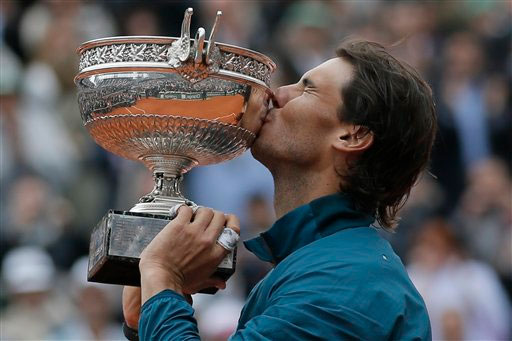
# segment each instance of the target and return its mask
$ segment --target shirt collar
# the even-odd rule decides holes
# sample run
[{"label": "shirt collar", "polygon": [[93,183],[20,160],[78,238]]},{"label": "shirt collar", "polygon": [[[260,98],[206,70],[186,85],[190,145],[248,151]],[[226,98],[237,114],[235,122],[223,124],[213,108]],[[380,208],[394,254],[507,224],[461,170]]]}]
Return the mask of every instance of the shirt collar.
[{"label": "shirt collar", "polygon": [[274,223],[272,227],[255,238],[244,242],[246,248],[263,261],[271,262],[277,264],[294,251],[316,240],[335,233],[344,229],[356,227],[368,226],[374,221],[374,217],[356,210],[352,202],[347,195],[338,193],[331,195],[322,197],[314,200],[308,204],[299,207],[286,214]]}]

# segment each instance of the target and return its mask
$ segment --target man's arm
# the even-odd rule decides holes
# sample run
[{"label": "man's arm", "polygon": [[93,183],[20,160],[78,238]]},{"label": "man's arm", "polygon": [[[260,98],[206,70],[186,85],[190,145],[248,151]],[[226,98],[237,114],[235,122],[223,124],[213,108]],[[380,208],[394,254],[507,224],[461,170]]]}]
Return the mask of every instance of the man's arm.
[{"label": "man's arm", "polygon": [[[228,251],[217,243],[217,239],[226,225],[238,234],[240,230],[239,221],[234,215],[227,215],[221,212],[206,208],[199,208],[195,214],[190,207],[183,205],[178,211],[177,215],[151,242],[141,254],[139,265],[141,276],[141,289],[126,287],[123,293],[123,309],[126,325],[135,330],[138,323],[141,304],[146,307],[145,302],[153,298],[158,301],[160,292],[172,293],[173,301],[180,303],[170,317],[178,320],[195,321],[192,317],[193,313],[187,314],[192,309],[185,298],[205,288],[214,287],[225,289],[225,282],[219,278],[211,277],[218,265],[226,255]],[[192,329],[197,333],[197,326],[194,324]]]},{"label": "man's arm", "polygon": [[[313,284],[305,278],[285,283],[276,290],[267,304],[267,308],[259,315],[253,317],[232,336],[230,340],[235,341],[248,340],[252,341],[265,340],[316,340],[320,339],[329,340],[352,339],[386,339],[394,326],[387,321],[378,321],[354,309],[349,301],[345,301],[338,295],[330,290],[324,290],[332,283],[327,277],[326,281]],[[193,316],[194,310],[182,297],[171,291],[164,291],[147,301],[142,309],[139,329],[141,340],[163,339],[168,340],[200,340],[197,324]],[[366,297],[361,300],[369,299],[376,301],[377,297]],[[421,335],[422,331],[418,329],[418,334]]]},{"label": "man's arm", "polygon": [[[373,321],[344,306],[332,307],[320,306],[294,299],[284,299],[279,303],[271,306],[262,314],[251,319],[242,329],[237,331],[229,340],[234,341],[282,340],[349,339],[358,339],[362,337],[372,335],[376,337],[382,337],[382,328],[377,321]],[[182,296],[170,291],[163,291],[146,302],[142,309],[139,330],[140,340],[200,340],[197,323],[193,316],[194,310]]]},{"label": "man's arm", "polygon": [[141,310],[141,316],[139,324],[139,340],[200,340],[197,323],[193,316],[194,310],[183,296],[171,290],[165,290],[150,298],[144,305]]}]

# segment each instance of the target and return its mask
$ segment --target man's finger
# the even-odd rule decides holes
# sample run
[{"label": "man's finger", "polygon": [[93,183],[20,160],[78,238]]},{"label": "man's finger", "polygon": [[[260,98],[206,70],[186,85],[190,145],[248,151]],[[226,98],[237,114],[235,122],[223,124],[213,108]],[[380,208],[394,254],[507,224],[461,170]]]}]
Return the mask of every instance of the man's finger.
[{"label": "man's finger", "polygon": [[189,224],[193,214],[193,210],[188,206],[187,205],[183,205],[178,209],[177,214],[177,216],[168,223],[159,233],[159,235],[164,234],[166,234],[173,230],[177,229],[175,228],[180,228],[187,224]]},{"label": "man's finger", "polygon": [[185,224],[190,222],[193,215],[193,211],[191,207],[189,207],[189,206],[182,204],[178,210],[177,215],[172,221],[178,224]]},{"label": "man's finger", "polygon": [[207,238],[213,242],[216,241],[219,236],[224,228],[226,223],[226,217],[224,213],[219,211],[213,211],[214,215],[205,232],[207,234]]},{"label": "man's finger", "polygon": [[237,216],[236,216],[232,214],[227,214],[226,217],[226,227],[228,227],[232,229],[238,234],[240,235],[240,222]]},{"label": "man's finger", "polygon": [[214,287],[220,289],[225,289],[226,287],[226,281],[221,279],[217,277],[214,277],[212,276],[205,281],[198,290],[199,291],[205,289]]},{"label": "man's finger", "polygon": [[[226,288],[226,281],[220,278],[213,276],[211,277],[210,277],[200,284],[193,288],[188,288],[190,291],[185,292],[185,298],[191,294],[195,294],[205,289],[214,288],[220,289],[222,290]],[[192,304],[191,302],[188,303]]]},{"label": "man's finger", "polygon": [[221,280],[220,280],[216,282],[215,285],[216,288],[223,290],[226,288],[226,282]]},{"label": "man's finger", "polygon": [[224,258],[225,257],[231,252],[225,248],[218,243],[215,243],[212,253],[212,257],[218,261],[218,264],[220,264]]},{"label": "man's finger", "polygon": [[193,224],[194,226],[202,228],[203,230],[207,228],[211,221],[214,216],[214,211],[210,208],[204,207],[200,207],[196,212],[193,219]]}]

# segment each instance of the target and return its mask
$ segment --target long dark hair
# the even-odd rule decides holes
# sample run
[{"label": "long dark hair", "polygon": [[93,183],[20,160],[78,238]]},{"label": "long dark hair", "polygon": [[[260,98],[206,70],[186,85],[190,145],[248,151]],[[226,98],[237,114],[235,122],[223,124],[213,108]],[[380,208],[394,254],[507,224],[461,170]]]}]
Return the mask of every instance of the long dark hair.
[{"label": "long dark hair", "polygon": [[373,144],[356,160],[349,165],[348,172],[342,175],[343,181],[341,191],[350,195],[359,209],[375,215],[376,219],[383,228],[392,230],[396,226],[398,210],[402,207],[419,175],[428,165],[437,127],[437,122],[431,88],[412,67],[394,58],[380,44],[364,41],[346,41],[336,51],[337,55],[352,64],[354,68],[354,75],[352,81],[342,89],[343,104],[339,112],[340,120],[366,127],[373,135]]}]

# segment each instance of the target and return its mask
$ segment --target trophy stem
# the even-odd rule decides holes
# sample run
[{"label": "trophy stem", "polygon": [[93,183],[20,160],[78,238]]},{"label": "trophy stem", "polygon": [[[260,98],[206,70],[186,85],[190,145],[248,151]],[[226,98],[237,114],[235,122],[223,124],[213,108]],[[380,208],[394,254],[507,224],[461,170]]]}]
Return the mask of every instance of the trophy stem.
[{"label": "trophy stem", "polygon": [[187,157],[182,156],[164,155],[148,155],[141,158],[148,168],[152,169],[154,176],[155,186],[151,192],[140,198],[139,202],[129,212],[146,213],[160,215],[169,215],[170,209],[176,205],[185,203],[188,200],[181,194],[181,185],[184,173],[196,165],[197,161]]},{"label": "trophy stem", "polygon": [[146,155],[139,159],[155,174],[161,173],[165,177],[178,177],[183,174],[187,172],[199,163],[195,160],[186,156],[174,155],[157,155],[152,154]]}]

